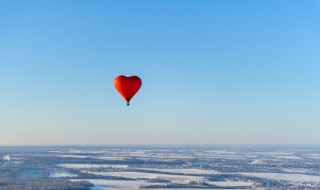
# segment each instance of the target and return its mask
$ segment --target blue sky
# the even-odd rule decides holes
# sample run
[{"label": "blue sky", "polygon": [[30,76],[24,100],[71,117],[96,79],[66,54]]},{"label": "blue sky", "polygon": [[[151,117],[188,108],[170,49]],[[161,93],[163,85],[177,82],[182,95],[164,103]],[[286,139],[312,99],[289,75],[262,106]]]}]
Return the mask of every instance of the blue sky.
[{"label": "blue sky", "polygon": [[[42,145],[87,144],[98,145],[121,144],[320,144],[320,1],[313,0],[307,1],[277,0],[265,1],[244,0],[240,1],[225,0],[181,1],[176,0],[136,1],[83,1],[79,0],[63,1],[24,1],[0,0],[0,145]],[[127,107],[125,102],[113,87],[113,79],[119,75],[139,75],[143,81],[142,88]]]}]

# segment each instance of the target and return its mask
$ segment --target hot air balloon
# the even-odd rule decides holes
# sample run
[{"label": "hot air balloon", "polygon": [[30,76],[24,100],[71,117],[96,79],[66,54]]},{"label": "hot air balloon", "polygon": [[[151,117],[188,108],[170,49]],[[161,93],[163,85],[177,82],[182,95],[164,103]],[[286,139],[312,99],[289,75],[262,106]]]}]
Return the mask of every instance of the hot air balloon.
[{"label": "hot air balloon", "polygon": [[129,103],[130,101],[133,97],[139,90],[142,84],[142,81],[139,77],[135,76],[125,77],[127,76],[120,75],[115,78],[114,83],[115,87],[117,90],[123,97],[127,102],[127,106],[131,105]]}]

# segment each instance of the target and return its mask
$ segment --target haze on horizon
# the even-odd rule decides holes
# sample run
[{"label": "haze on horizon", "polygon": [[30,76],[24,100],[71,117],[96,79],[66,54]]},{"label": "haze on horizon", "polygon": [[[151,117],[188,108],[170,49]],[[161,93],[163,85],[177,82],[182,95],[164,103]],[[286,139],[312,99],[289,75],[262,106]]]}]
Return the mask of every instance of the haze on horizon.
[{"label": "haze on horizon", "polygon": [[[197,1],[166,0],[156,1],[82,1],[34,1],[1,0],[0,6],[0,145],[58,145],[163,144],[320,144],[320,1],[316,0],[304,1],[290,0],[253,1],[247,0],[239,1],[211,0]],[[143,79],[142,88],[127,107],[125,102],[113,87],[113,79],[119,75],[137,75]]]}]

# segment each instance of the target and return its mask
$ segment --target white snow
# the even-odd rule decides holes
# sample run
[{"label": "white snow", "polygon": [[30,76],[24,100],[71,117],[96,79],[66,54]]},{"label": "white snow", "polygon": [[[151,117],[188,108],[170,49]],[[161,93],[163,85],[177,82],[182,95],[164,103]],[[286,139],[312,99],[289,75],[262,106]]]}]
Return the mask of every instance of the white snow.
[{"label": "white snow", "polygon": [[134,179],[158,179],[169,180],[172,182],[178,183],[181,184],[187,184],[192,181],[205,181],[205,178],[198,176],[189,176],[181,175],[161,174],[152,173],[136,172],[88,172],[90,173],[98,175],[109,176],[118,177],[122,177]]},{"label": "white snow", "polygon": [[263,164],[263,161],[260,159],[255,159],[254,162],[253,160],[251,164]]},{"label": "white snow", "polygon": [[280,151],[278,152],[253,152],[253,154],[260,155],[280,155],[278,156],[282,155],[284,156],[287,155],[293,155],[293,153]]},{"label": "white snow", "polygon": [[309,158],[316,159],[320,159],[320,154],[312,153],[314,154],[306,154],[303,156],[305,156]]},{"label": "white snow", "polygon": [[283,171],[291,173],[306,173],[310,171],[308,169],[294,168],[286,168],[284,169],[283,170]]},{"label": "white snow", "polygon": [[[140,189],[139,187],[150,185],[163,185],[163,183],[153,183],[142,180],[133,181],[129,180],[110,180],[92,179],[83,179],[90,182],[94,184],[95,187],[91,188],[93,190],[100,190],[119,189]],[[210,184],[215,185],[217,185],[227,187],[233,186],[235,187],[252,186],[252,182],[210,182]],[[191,190],[195,188],[193,188],[184,188],[180,190]],[[76,180],[71,180],[74,181]]]},{"label": "white snow", "polygon": [[238,174],[249,176],[257,177],[262,178],[266,178],[276,180],[282,180],[294,182],[315,182],[319,183],[320,181],[320,176],[307,175],[301,174],[294,174],[276,173],[260,173],[246,172],[244,173],[240,173]]},{"label": "white snow", "polygon": [[89,156],[77,155],[56,155],[60,157],[64,157],[77,158],[89,158]]},{"label": "white snow", "polygon": [[[100,190],[119,189],[139,189],[139,187],[149,185],[161,185],[161,183],[154,183],[148,182],[144,180],[134,180],[136,181],[130,180],[112,180],[94,179],[80,179],[83,180],[89,181],[89,182],[94,184],[94,187],[90,188],[93,190]],[[81,181],[79,180],[72,180],[71,178],[71,181]]]},{"label": "white snow", "polygon": [[128,168],[128,165],[116,165],[100,164],[58,164],[58,166],[66,168],[70,168],[75,169],[80,168],[78,169],[85,168],[97,168],[101,167],[106,168]]},{"label": "white snow", "polygon": [[67,152],[69,153],[82,154],[80,153],[84,154],[82,153],[91,154],[102,154],[107,153],[110,151],[98,150],[100,151],[91,150],[93,151],[89,150],[82,150],[72,149]]},{"label": "white snow", "polygon": [[98,157],[98,159],[109,160],[124,160],[125,158],[126,157],[112,156],[104,156],[102,157]]},{"label": "white snow", "polygon": [[282,156],[278,156],[275,158],[286,159],[302,159],[302,158],[295,156],[291,155],[293,156],[288,155],[284,156],[286,155]]},{"label": "white snow", "polygon": [[137,169],[146,170],[154,171],[165,172],[172,173],[189,174],[219,174],[220,172],[213,170],[208,170],[192,168],[182,169],[165,169],[149,168],[139,168]]},{"label": "white snow", "polygon": [[10,155],[5,155],[4,157],[3,155],[3,160],[10,161]]},{"label": "white snow", "polygon": [[77,175],[75,174],[70,173],[66,172],[62,172],[52,171],[49,176],[52,178],[68,177],[77,177]]},{"label": "white snow", "polygon": [[213,185],[228,187],[234,186],[234,187],[238,186],[236,187],[245,186],[253,186],[253,182],[237,181],[219,181],[217,182],[207,182],[208,184]]}]

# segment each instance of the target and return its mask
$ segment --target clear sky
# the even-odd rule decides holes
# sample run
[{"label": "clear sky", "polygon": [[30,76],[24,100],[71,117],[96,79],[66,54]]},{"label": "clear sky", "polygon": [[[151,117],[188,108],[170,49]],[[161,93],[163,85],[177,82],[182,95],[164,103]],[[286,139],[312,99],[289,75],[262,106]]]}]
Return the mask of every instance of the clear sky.
[{"label": "clear sky", "polygon": [[[171,0],[137,1],[127,0],[99,1],[63,0],[31,1],[0,0],[0,145],[56,145],[77,144],[81,145],[138,144],[320,144],[320,0],[272,0],[268,1],[244,0],[239,1],[233,0]],[[132,101],[129,108],[113,86],[113,79],[119,75],[139,75],[143,81],[142,88]]]}]

